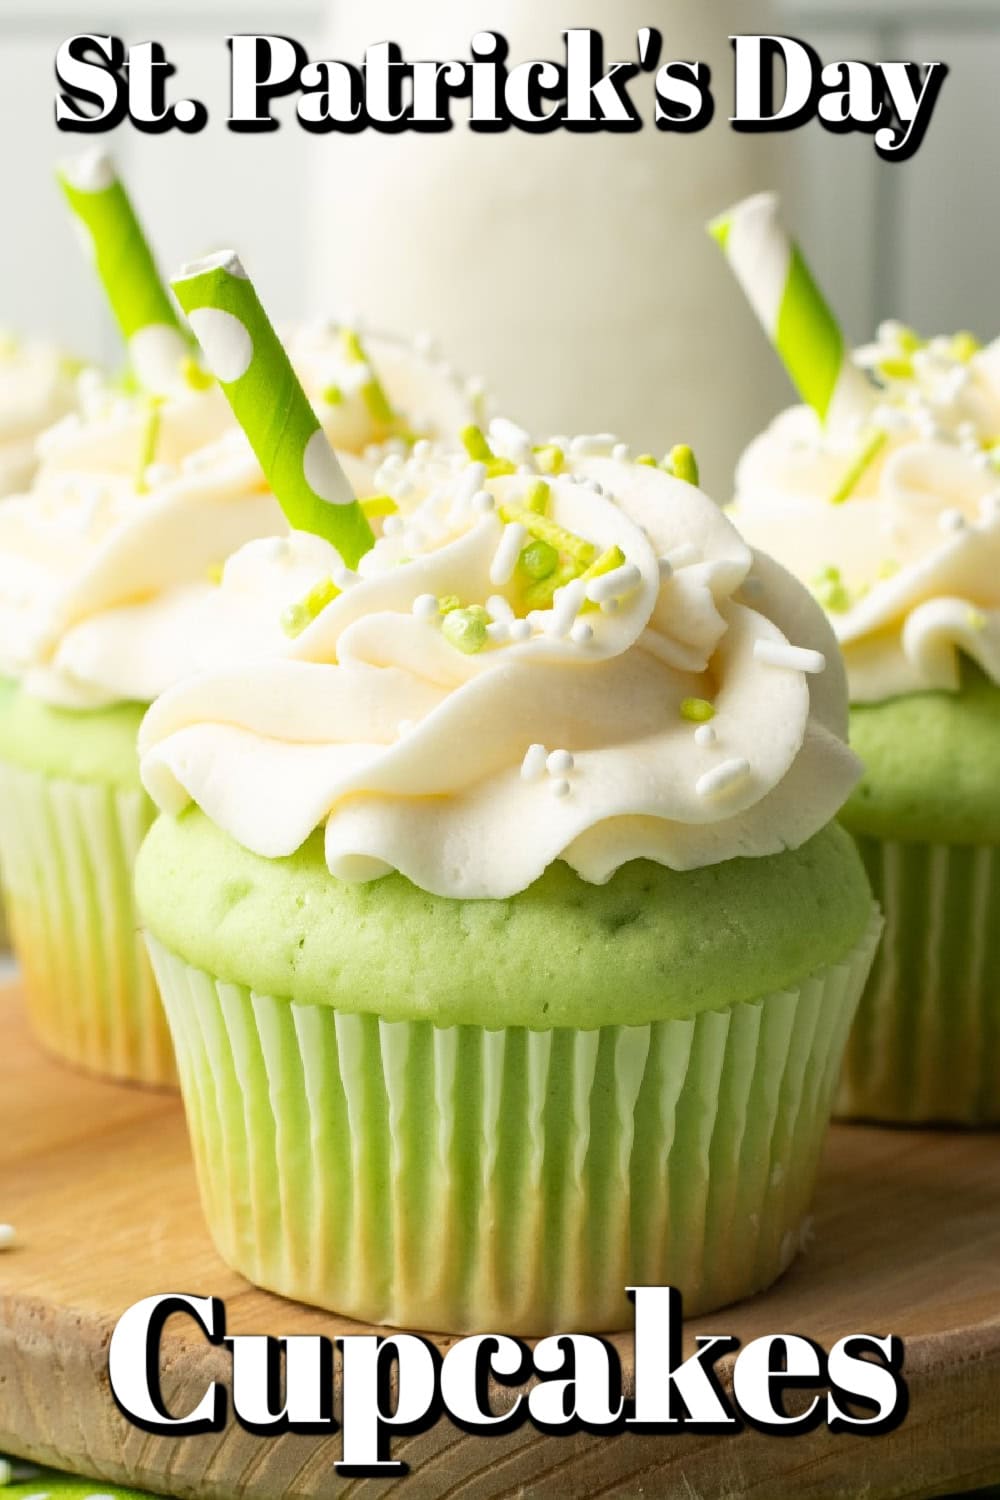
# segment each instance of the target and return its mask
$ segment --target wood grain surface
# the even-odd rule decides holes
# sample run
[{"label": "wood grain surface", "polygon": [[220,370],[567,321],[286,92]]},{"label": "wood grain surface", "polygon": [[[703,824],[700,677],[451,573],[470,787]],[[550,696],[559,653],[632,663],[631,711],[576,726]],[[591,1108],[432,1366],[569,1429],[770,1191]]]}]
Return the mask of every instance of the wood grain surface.
[{"label": "wood grain surface", "polygon": [[[16,1225],[18,1246],[0,1255],[0,1450],[187,1500],[292,1500],[401,1491],[402,1500],[499,1500],[501,1496],[680,1497],[687,1500],[931,1497],[1000,1481],[1000,1135],[837,1128],[830,1133],[810,1246],[777,1287],[764,1296],[689,1324],[686,1335],[802,1332],[828,1347],[847,1332],[896,1333],[905,1340],[910,1413],[897,1431],[876,1439],[816,1432],[787,1440],[746,1431],[732,1437],[648,1435],[547,1437],[527,1425],[499,1437],[471,1437],[443,1420],[427,1432],[395,1440],[392,1454],[411,1465],[407,1478],[388,1480],[337,1477],[340,1436],[253,1437],[232,1423],[223,1433],[180,1439],[145,1434],[126,1423],[111,1399],[106,1367],[108,1341],[119,1314],[142,1296],[170,1291],[218,1295],[226,1301],[229,1333],[348,1333],[367,1329],[260,1292],[222,1265],[203,1226],[178,1098],[113,1086],[67,1071],[44,1058],[26,1032],[13,988],[0,990],[0,1218]],[[226,1378],[225,1356],[167,1326],[163,1392],[178,1411],[193,1407],[210,1378]],[[630,1338],[617,1338],[628,1377]]]}]

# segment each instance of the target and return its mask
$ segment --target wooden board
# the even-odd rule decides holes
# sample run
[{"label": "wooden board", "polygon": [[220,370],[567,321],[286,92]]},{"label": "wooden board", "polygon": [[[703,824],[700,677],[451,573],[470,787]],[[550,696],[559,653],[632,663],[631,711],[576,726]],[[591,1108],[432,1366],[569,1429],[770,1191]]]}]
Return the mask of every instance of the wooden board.
[{"label": "wooden board", "polygon": [[[905,1341],[911,1412],[897,1432],[878,1438],[830,1435],[825,1429],[789,1440],[748,1432],[728,1437],[642,1435],[547,1437],[526,1426],[498,1438],[470,1437],[446,1422],[394,1442],[393,1454],[412,1465],[405,1481],[337,1478],[340,1436],[257,1438],[232,1425],[222,1434],[180,1440],[148,1435],[126,1424],[111,1400],[106,1373],[107,1343],[119,1313],[144,1294],[181,1290],[225,1298],[230,1333],[358,1332],[360,1326],[281,1300],[251,1287],[219,1261],[202,1223],[178,1099],[110,1085],[62,1069],[43,1058],[27,1034],[12,989],[0,993],[0,1217],[18,1228],[19,1246],[0,1255],[0,1450],[162,1493],[201,1500],[304,1500],[312,1496],[380,1494],[403,1482],[405,1500],[493,1500],[517,1496],[683,1496],[685,1500],[800,1497],[924,1497],[971,1489],[1000,1479],[1000,1136],[837,1127],[830,1136],[810,1247],[776,1288],[758,1299],[692,1323],[687,1333],[804,1333],[828,1346],[846,1332],[898,1333]],[[210,1378],[226,1375],[220,1353],[167,1332],[165,1390],[177,1409],[190,1409]],[[627,1371],[630,1340],[618,1339]]]}]

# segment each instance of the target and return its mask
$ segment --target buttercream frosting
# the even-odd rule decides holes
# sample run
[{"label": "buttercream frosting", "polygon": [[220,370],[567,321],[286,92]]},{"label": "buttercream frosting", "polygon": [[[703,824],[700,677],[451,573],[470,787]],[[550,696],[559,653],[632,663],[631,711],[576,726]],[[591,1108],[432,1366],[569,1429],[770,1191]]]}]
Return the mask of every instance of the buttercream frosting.
[{"label": "buttercream frosting", "polygon": [[40,340],[21,341],[9,336],[0,335],[0,496],[16,493],[30,485],[36,466],[35,446],[38,435],[72,409],[75,401],[74,363],[55,346]]}]

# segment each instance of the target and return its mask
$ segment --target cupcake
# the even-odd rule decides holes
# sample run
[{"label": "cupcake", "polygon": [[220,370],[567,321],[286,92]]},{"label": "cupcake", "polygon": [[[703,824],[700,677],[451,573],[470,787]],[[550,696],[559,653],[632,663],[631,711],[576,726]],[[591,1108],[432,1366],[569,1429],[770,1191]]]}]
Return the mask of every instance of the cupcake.
[{"label": "cupcake", "polygon": [[890,1122],[982,1125],[1000,1122],[1000,798],[995,775],[1000,724],[1000,343],[984,348],[968,333],[926,340],[895,322],[850,360],[852,388],[861,393],[856,410],[842,422],[824,422],[813,405],[791,408],[751,444],[738,468],[733,519],[751,544],[767,549],[808,586],[827,612],[845,657],[851,701],[851,739],[866,771],[842,812],[842,822],[855,835],[886,917],[886,933],[850,1039],[837,1107],[840,1114]]},{"label": "cupcake", "polygon": [[219,593],[234,635],[271,629],[271,647],[177,684],[152,705],[139,734],[143,783],[162,811],[138,856],[137,899],[173,1035],[205,1212],[222,1257],[260,1286],[364,1320],[455,1332],[502,1327],[514,1334],[626,1326],[630,1283],[672,1283],[697,1314],[769,1285],[799,1248],[844,1043],[880,925],[858,854],[834,817],[859,774],[846,742],[846,687],[831,630],[810,595],[775,563],[755,555],[697,486],[586,441],[537,450],[506,423],[519,463],[470,431],[471,459],[426,449],[380,475],[406,509],[350,571],[329,538],[295,532],[279,547],[255,541],[227,562]]}]

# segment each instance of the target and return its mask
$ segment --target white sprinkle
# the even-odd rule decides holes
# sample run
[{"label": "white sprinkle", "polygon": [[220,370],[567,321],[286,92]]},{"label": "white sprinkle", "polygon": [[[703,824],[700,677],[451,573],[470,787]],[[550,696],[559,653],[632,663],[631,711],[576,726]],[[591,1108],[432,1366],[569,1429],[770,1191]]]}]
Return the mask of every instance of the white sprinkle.
[{"label": "white sprinkle", "polygon": [[948,508],[941,512],[938,521],[939,529],[946,533],[957,533],[966,529],[965,517],[960,510],[953,508]]},{"label": "white sprinkle", "polygon": [[552,781],[551,786],[553,795],[559,798],[563,798],[570,794],[571,788],[569,781],[564,779]]},{"label": "white sprinkle", "polygon": [[521,523],[515,522],[505,526],[490,566],[490,580],[493,585],[499,587],[506,585],[513,576],[521,552],[527,540],[528,532]]},{"label": "white sprinkle", "polygon": [[612,450],[612,458],[621,462],[628,462],[631,456],[631,451],[629,445],[625,443],[616,443]]},{"label": "white sprinkle", "polygon": [[588,645],[593,641],[594,635],[593,629],[587,622],[577,619],[570,631],[570,638],[576,644],[582,646]]},{"label": "white sprinkle", "polygon": [[530,622],[526,619],[516,619],[509,624],[508,630],[510,639],[514,642],[517,643],[530,639],[532,632],[532,628]]},{"label": "white sprinkle", "polygon": [[487,598],[485,607],[491,619],[496,622],[512,623],[515,618],[514,611],[508,600],[502,595],[492,595]]},{"label": "white sprinkle", "polygon": [[495,621],[486,626],[486,635],[488,640],[494,644],[501,644],[509,639],[509,626],[507,622],[503,621]]},{"label": "white sprinkle", "polygon": [[531,457],[531,438],[527,431],[506,418],[499,417],[492,420],[489,425],[489,436],[493,450],[501,456],[516,463],[527,462]]},{"label": "white sprinkle", "polygon": [[533,782],[540,780],[545,773],[547,754],[544,745],[535,743],[529,747],[523,759],[520,773],[523,780]]},{"label": "white sprinkle", "polygon": [[437,616],[439,605],[436,597],[429,593],[417,596],[414,600],[412,606],[412,612],[415,617],[421,620],[429,621]]},{"label": "white sprinkle", "polygon": [[13,1226],[9,1224],[0,1224],[0,1250],[9,1248],[16,1244],[16,1232]]},{"label": "white sprinkle", "polygon": [[667,557],[661,557],[657,559],[658,572],[661,585],[669,581],[673,575],[673,565]]},{"label": "white sprinkle", "polygon": [[633,591],[638,587],[642,580],[641,571],[633,564],[625,564],[591,580],[586,590],[588,600],[600,604],[611,598],[620,598]]},{"label": "white sprinkle", "polygon": [[432,452],[433,445],[427,438],[420,439],[413,445],[412,456],[418,460],[422,460],[428,457]]},{"label": "white sprinkle", "polygon": [[606,433],[582,434],[574,437],[570,444],[570,452],[572,456],[604,455],[614,450],[617,442],[615,435]]},{"label": "white sprinkle", "polygon": [[700,797],[711,798],[724,792],[745,779],[750,774],[750,766],[748,761],[742,758],[734,758],[724,762],[698,779],[695,790]]},{"label": "white sprinkle", "polygon": [[765,665],[799,671],[810,674],[818,674],[823,672],[826,666],[826,658],[821,652],[804,648],[800,648],[781,641],[759,639],[754,642],[753,654],[755,659]]},{"label": "white sprinkle", "polygon": [[383,536],[390,538],[400,536],[404,528],[404,519],[395,513],[386,517],[383,523],[382,532]]},{"label": "white sprinkle", "polygon": [[473,497],[482,490],[487,477],[485,464],[479,461],[475,461],[466,465],[455,487],[455,505],[460,508],[472,503]]},{"label": "white sprinkle", "polygon": [[546,770],[550,776],[565,776],[574,769],[574,759],[571,753],[564,749],[556,749],[549,754],[546,760]]},{"label": "white sprinkle", "polygon": [[495,508],[495,500],[492,494],[486,490],[479,490],[473,495],[471,504],[473,510],[479,514],[484,515],[491,513]]},{"label": "white sprinkle", "polygon": [[697,547],[690,543],[684,543],[668,553],[666,559],[671,565],[674,571],[699,563],[702,559],[702,553]]},{"label": "white sprinkle", "polygon": [[584,602],[586,590],[586,585],[578,578],[555,591],[548,633],[561,637],[568,635]]},{"label": "white sprinkle", "polygon": [[694,738],[696,745],[700,748],[708,748],[715,744],[717,739],[717,735],[713,725],[706,723],[698,726],[694,734]]}]

